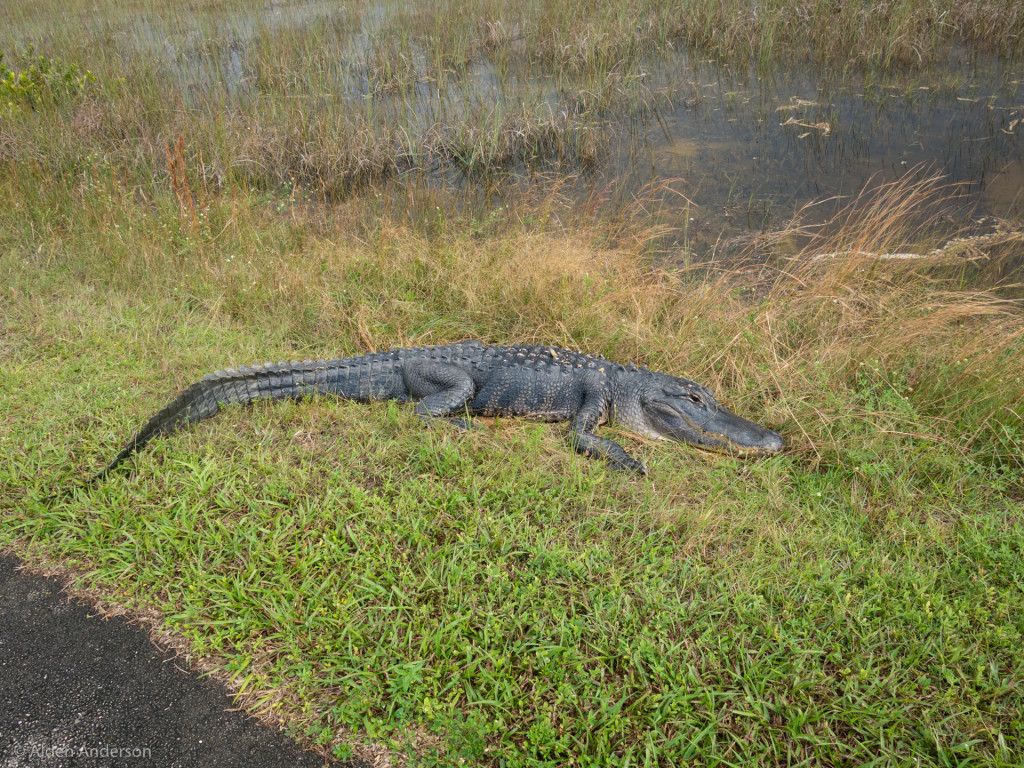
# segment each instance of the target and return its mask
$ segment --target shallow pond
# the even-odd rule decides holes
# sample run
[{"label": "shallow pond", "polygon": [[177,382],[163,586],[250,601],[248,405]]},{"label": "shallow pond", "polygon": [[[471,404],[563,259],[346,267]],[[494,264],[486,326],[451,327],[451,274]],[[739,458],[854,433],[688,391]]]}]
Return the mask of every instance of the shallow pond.
[{"label": "shallow pond", "polygon": [[[567,159],[562,149],[529,151],[494,174],[464,176],[450,159],[442,163],[426,151],[405,162],[413,171],[420,162],[430,174],[426,186],[462,189],[475,204],[498,206],[547,178],[573,201],[628,201],[648,196],[662,222],[676,228],[680,244],[697,255],[783,225],[811,201],[829,200],[806,213],[810,220],[825,220],[837,205],[870,184],[941,174],[950,198],[945,210],[952,231],[989,216],[1016,218],[1024,214],[1024,67],[953,48],[940,65],[899,73],[877,74],[853,67],[841,72],[816,72],[808,65],[779,66],[769,72],[753,68],[737,71],[684,50],[668,49],[615,66],[566,73],[511,42],[500,53],[475,54],[467,65],[446,69],[420,30],[411,29],[420,11],[392,2],[343,4],[317,1],[216,5],[196,14],[154,6],[119,15],[74,10],[14,19],[0,45],[35,42],[39,51],[71,47],[61,36],[74,27],[74,55],[87,66],[99,56],[124,62],[144,60],[153,79],[173,84],[186,108],[279,115],[289,110],[347,113],[410,137],[413,144],[497,113],[494,131],[503,130],[502,115],[524,114],[596,139],[588,157]],[[390,57],[403,58],[402,68],[389,73]],[[381,68],[396,80],[380,83]]]},{"label": "shallow pond", "polygon": [[967,220],[993,216],[1012,218],[1024,215],[1024,73],[1003,67],[998,61],[952,57],[942,66],[879,82],[860,72],[835,81],[800,68],[780,69],[768,76],[749,72],[742,77],[708,62],[692,67],[702,97],[657,112],[656,120],[636,121],[614,151],[608,173],[631,179],[634,187],[655,177],[680,179],[677,187],[692,203],[688,236],[697,252],[724,238],[782,225],[800,208],[815,200],[832,200],[805,213],[811,221],[823,219],[864,187],[903,178],[941,174],[948,198],[947,215]]}]

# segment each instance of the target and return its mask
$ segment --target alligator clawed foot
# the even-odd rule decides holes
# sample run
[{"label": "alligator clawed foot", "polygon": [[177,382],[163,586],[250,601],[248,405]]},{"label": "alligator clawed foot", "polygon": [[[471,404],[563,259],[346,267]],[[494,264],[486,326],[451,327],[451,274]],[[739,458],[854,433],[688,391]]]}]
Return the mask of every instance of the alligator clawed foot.
[{"label": "alligator clawed foot", "polygon": [[462,431],[475,431],[480,429],[480,426],[457,417],[429,416],[420,415],[421,420],[427,427],[432,427],[441,422],[449,424]]},{"label": "alligator clawed foot", "polygon": [[647,477],[649,473],[646,464],[643,462],[634,460],[632,464],[622,468],[629,470],[642,477]]},{"label": "alligator clawed foot", "polygon": [[609,458],[608,460],[611,466],[617,470],[630,472],[643,477],[648,476],[648,469],[645,463],[634,459],[628,456],[618,458]]}]

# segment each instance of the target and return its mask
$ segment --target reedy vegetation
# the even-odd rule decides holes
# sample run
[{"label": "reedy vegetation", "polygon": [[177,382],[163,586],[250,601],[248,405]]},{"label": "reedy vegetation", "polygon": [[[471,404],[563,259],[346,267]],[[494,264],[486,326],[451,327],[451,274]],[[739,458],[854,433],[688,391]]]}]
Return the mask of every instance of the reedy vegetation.
[{"label": "reedy vegetation", "polygon": [[[810,230],[798,220],[759,243],[757,266],[682,269],[645,251],[660,233],[644,199],[611,215],[588,202],[573,206],[551,192],[474,218],[447,189],[411,190],[408,218],[395,217],[376,194],[338,195],[409,167],[452,161],[478,174],[537,154],[575,166],[594,151],[592,132],[570,110],[433,101],[428,121],[404,101],[408,72],[363,59],[355,71],[329,48],[356,35],[359,5],[291,27],[260,28],[239,53],[254,79],[244,88],[176,83],[156,56],[119,59],[88,27],[56,25],[35,42],[96,75],[70,92],[62,67],[0,117],[2,323],[1,539],[37,560],[59,560],[80,570],[80,582],[136,608],[155,607],[205,662],[230,674],[250,705],[280,718],[337,755],[378,739],[422,762],[533,765],[679,764],[892,763],[1017,765],[1023,746],[1021,583],[1024,327],[1019,305],[992,292],[1024,246],[1020,235],[930,260],[884,261],[868,255],[932,245],[928,206],[944,192],[936,181],[882,186],[853,201],[832,227]],[[655,479],[639,484],[570,455],[553,427],[503,422],[467,436],[419,428],[412,414],[392,404],[299,403],[230,411],[211,424],[161,443],[126,475],[49,508],[36,498],[99,467],[142,420],[203,372],[222,365],[467,339],[550,342],[690,376],[712,386],[737,412],[783,430],[792,448],[783,457],[753,464],[635,440]],[[589,72],[674,38],[664,6],[527,4],[516,11],[468,3],[456,17],[425,11],[376,40],[414,61],[415,72],[455,81],[477,56],[503,60]],[[778,47],[803,13],[781,4],[771,30]],[[199,52],[234,50],[210,29],[187,41]],[[17,10],[23,25],[69,5]],[[917,18],[926,11],[891,4],[893,19]],[[179,9],[148,9],[172,27]],[[359,98],[334,93],[338,82],[354,82]],[[967,6],[945,9],[943,19],[968,18]],[[808,246],[796,254],[783,249],[799,234]],[[637,26],[644,8],[660,21]]]},{"label": "reedy vegetation", "polygon": [[1011,0],[929,3],[707,3],[599,2],[515,3],[483,2],[370,6],[359,1],[341,6],[300,5],[252,9],[249,3],[216,3],[189,13],[150,0],[85,8],[76,3],[49,0],[38,5],[7,4],[0,44],[11,67],[29,67],[28,45],[91,70],[99,79],[55,125],[49,112],[19,113],[0,133],[0,157],[38,164],[38,171],[73,174],[98,156],[117,168],[128,183],[143,184],[165,168],[163,149],[181,133],[199,157],[203,179],[222,185],[236,181],[270,187],[294,182],[317,194],[337,195],[410,169],[455,168],[471,174],[547,163],[561,170],[587,168],[599,160],[609,132],[608,110],[640,112],[664,99],[701,99],[698,85],[651,81],[645,62],[671,48],[688,47],[739,67],[794,60],[793,50],[840,70],[927,63],[957,45],[968,44],[1020,56],[1021,6]]}]

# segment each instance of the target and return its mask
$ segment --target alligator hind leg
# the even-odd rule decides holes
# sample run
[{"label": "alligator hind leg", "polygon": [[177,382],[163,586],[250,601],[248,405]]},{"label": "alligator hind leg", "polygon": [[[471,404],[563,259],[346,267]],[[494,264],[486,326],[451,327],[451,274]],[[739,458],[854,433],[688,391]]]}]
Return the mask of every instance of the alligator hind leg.
[{"label": "alligator hind leg", "polygon": [[455,365],[435,360],[424,359],[406,360],[403,369],[404,383],[411,397],[419,401],[415,407],[415,411],[423,421],[429,424],[435,419],[442,418],[460,428],[468,430],[469,426],[464,420],[451,416],[465,411],[466,405],[473,399],[475,392],[475,384],[471,376],[464,370]]}]

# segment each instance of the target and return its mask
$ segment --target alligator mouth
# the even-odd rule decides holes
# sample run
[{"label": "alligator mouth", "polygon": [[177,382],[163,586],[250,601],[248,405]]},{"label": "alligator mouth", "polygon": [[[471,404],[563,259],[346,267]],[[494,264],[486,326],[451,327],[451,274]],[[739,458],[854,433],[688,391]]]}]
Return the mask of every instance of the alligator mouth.
[{"label": "alligator mouth", "polygon": [[700,444],[703,448],[743,457],[767,456],[779,453],[785,448],[785,441],[779,433],[740,417],[720,406],[715,415],[706,422],[700,425],[698,429],[704,439]]},{"label": "alligator mouth", "polygon": [[779,447],[747,447],[736,444],[730,444],[725,450],[729,453],[738,457],[747,458],[774,455],[779,453],[785,448],[780,435],[780,443]]}]

